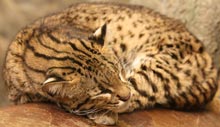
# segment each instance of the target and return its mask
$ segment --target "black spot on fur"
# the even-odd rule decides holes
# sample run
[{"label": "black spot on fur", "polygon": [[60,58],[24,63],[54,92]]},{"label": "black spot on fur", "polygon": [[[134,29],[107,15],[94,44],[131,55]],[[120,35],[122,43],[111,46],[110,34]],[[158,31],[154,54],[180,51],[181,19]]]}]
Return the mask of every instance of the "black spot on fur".
[{"label": "black spot on fur", "polygon": [[140,35],[139,33],[139,38],[141,38],[145,35],[142,33]]},{"label": "black spot on fur", "polygon": [[137,25],[134,21],[133,23],[133,27],[136,28],[137,26]]},{"label": "black spot on fur", "polygon": [[172,58],[177,60],[178,58],[176,54],[172,53],[171,52],[171,56]]},{"label": "black spot on fur", "polygon": [[118,25],[117,28],[118,31],[121,31],[122,29],[121,25]]},{"label": "black spot on fur", "polygon": [[180,47],[177,43],[176,48],[178,48],[179,50]]},{"label": "black spot on fur", "polygon": [[149,99],[149,101],[153,101],[152,102],[156,100],[155,96],[150,96]]},{"label": "black spot on fur", "polygon": [[97,17],[93,17],[93,21],[96,21],[97,19]]},{"label": "black spot on fur", "polygon": [[168,48],[172,48],[174,46],[172,44],[168,44],[166,45]]},{"label": "black spot on fur", "polygon": [[89,21],[90,19],[87,15],[85,18],[86,21]]},{"label": "black spot on fur", "polygon": [[111,19],[109,19],[108,18],[107,23],[110,23],[111,21]]},{"label": "black spot on fur", "polygon": [[147,68],[145,65],[141,65],[141,69],[144,70],[148,69]]},{"label": "black spot on fur", "polygon": [[202,46],[201,46],[198,51],[200,52],[198,53],[202,53],[204,50]]},{"label": "black spot on fur", "polygon": [[120,46],[122,52],[126,51],[127,48],[125,44],[121,43]]}]

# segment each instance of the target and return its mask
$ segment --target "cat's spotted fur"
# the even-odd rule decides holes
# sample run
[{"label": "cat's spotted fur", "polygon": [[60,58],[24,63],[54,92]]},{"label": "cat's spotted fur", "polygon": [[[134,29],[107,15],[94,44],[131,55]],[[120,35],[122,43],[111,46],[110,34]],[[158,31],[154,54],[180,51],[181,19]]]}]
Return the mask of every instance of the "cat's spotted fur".
[{"label": "cat's spotted fur", "polygon": [[64,10],[41,19],[26,27],[18,33],[15,39],[10,45],[5,62],[4,77],[9,90],[9,98],[16,103],[23,103],[35,101],[52,101],[57,103],[62,107],[69,111],[79,115],[86,115],[97,123],[106,124],[114,124],[117,120],[117,113],[128,112],[138,109],[159,105],[176,109],[189,109],[202,107],[210,101],[211,101],[217,89],[217,72],[213,65],[212,59],[203,49],[201,42],[197,39],[179,22],[161,15],[143,7],[100,3],[83,3],[76,4]]}]

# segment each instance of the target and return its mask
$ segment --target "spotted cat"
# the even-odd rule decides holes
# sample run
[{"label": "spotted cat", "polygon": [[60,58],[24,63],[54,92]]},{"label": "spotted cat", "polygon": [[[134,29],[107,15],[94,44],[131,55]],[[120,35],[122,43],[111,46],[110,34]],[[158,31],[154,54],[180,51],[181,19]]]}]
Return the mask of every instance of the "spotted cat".
[{"label": "spotted cat", "polygon": [[99,124],[111,125],[116,124],[118,117],[118,113],[129,112],[138,109],[153,107],[157,105],[164,107],[176,109],[194,109],[204,107],[204,105],[211,101],[217,90],[217,71],[210,56],[204,49],[201,42],[184,27],[180,22],[157,13],[141,6],[104,3],[81,3],[73,5],[62,11],[40,19],[22,29],[17,35],[9,47],[5,61],[4,78],[9,90],[9,98],[17,104],[22,103],[44,101],[51,101],[56,103],[61,107],[72,113],[79,115],[85,115]]}]

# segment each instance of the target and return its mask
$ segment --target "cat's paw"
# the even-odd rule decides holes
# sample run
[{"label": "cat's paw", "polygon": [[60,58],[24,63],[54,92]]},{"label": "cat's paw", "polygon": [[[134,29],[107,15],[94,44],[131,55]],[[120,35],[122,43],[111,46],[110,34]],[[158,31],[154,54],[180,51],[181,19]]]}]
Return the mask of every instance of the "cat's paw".
[{"label": "cat's paw", "polygon": [[96,123],[98,124],[109,125],[115,125],[117,123],[118,119],[118,113],[117,113],[107,110],[99,112],[92,114],[88,115],[88,118],[92,120]]}]

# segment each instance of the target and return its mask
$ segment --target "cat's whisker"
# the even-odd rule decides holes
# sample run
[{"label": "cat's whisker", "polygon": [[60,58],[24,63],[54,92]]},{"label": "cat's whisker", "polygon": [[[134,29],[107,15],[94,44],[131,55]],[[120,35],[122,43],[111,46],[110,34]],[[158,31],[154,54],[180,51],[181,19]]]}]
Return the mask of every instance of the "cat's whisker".
[{"label": "cat's whisker", "polygon": [[73,113],[77,115],[86,115],[91,114],[102,111],[103,110],[105,109],[101,109],[95,108],[94,109],[82,110],[72,110],[71,113]]}]

